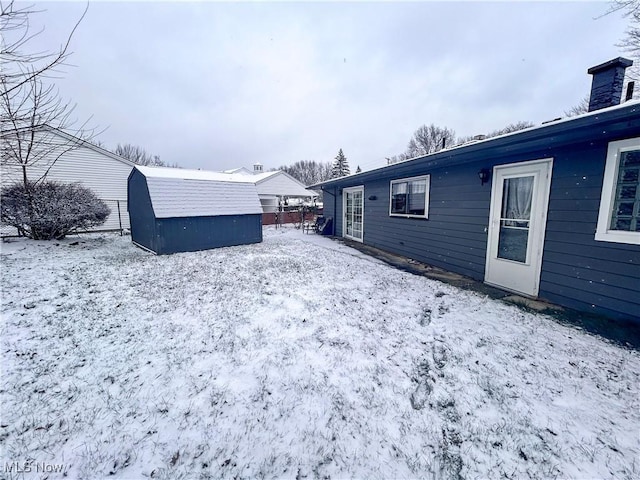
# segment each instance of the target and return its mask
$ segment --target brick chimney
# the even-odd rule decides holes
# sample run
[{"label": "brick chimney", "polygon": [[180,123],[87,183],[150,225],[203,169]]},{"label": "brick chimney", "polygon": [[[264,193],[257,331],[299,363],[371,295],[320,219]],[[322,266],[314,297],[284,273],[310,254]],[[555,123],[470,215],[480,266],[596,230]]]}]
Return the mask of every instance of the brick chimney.
[{"label": "brick chimney", "polygon": [[587,73],[593,75],[591,92],[588,109],[589,112],[616,105],[620,103],[626,68],[634,63],[630,60],[622,57],[618,57],[602,64],[590,68]]}]

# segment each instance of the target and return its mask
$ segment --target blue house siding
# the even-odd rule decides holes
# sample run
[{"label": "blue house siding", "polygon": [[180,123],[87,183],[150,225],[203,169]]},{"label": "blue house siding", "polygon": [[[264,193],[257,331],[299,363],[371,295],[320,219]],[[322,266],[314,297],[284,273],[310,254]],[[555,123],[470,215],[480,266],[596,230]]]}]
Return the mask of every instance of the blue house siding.
[{"label": "blue house siding", "polygon": [[559,149],[554,152],[554,170],[552,180],[539,296],[553,302],[583,311],[589,311],[617,318],[640,318],[640,247],[626,244],[595,241],[595,237],[608,142],[600,142],[596,144],[585,144]]},{"label": "blue house siding", "polygon": [[[449,269],[476,279],[483,279],[486,247],[486,235],[485,230],[488,220],[488,204],[490,197],[490,189],[488,185],[480,186],[476,171],[480,168],[475,164],[451,169],[441,169],[426,171],[419,167],[377,181],[365,183],[364,243],[436,266]],[[431,175],[431,182],[429,209],[429,219],[389,217],[389,200],[390,180],[400,178],[421,175],[427,173]],[[367,200],[374,195],[377,200]]]},{"label": "blue house siding", "polygon": [[326,218],[333,218],[332,234],[342,236],[342,215],[337,215],[336,212],[342,212],[342,207],[337,208],[337,203],[342,201],[342,196],[338,195],[338,188],[327,190],[323,192],[323,216]]},{"label": "blue house siding", "polygon": [[262,242],[262,214],[253,214],[251,215],[229,215],[209,217],[185,217],[156,219],[157,240],[155,252],[159,254],[170,254],[179,252],[204,250],[214,248]]},{"label": "blue house siding", "polygon": [[[485,272],[492,181],[481,186],[477,173],[480,169],[546,158],[554,158],[538,297],[575,309],[601,314],[616,318],[640,321],[640,246],[627,244],[595,241],[595,236],[608,144],[613,141],[640,136],[640,110],[635,106],[574,120],[433,155],[353,176],[326,182],[323,186],[325,197],[325,215],[331,216],[333,191],[338,192],[335,203],[336,235],[342,236],[342,188],[364,184],[364,243],[483,281]],[[429,219],[389,217],[390,180],[430,174]]]}]

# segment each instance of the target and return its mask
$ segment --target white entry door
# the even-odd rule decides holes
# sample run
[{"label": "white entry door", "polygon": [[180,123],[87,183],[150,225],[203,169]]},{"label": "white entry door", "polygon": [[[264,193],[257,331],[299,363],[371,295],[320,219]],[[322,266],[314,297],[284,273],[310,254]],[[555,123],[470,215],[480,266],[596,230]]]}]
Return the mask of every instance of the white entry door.
[{"label": "white entry door", "polygon": [[534,297],[538,295],[552,168],[552,158],[528,162],[494,167],[490,212],[490,218],[485,276],[485,282],[511,291]]},{"label": "white entry door", "polygon": [[360,186],[358,187],[345,188],[343,191],[343,209],[344,215],[343,232],[343,236],[350,239],[362,242],[363,238],[364,187]]}]

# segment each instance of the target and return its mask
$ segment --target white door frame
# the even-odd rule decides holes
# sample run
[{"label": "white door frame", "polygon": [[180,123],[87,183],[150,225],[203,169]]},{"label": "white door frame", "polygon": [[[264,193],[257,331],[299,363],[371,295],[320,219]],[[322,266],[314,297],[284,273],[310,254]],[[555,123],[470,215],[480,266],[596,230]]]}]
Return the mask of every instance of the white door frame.
[{"label": "white door frame", "polygon": [[[553,157],[538,160],[494,166],[493,174],[485,272],[485,283],[507,290],[532,297],[538,297],[542,260],[553,163]],[[533,190],[525,261],[523,262],[498,257],[498,249],[501,227],[501,221],[504,181],[510,178],[530,177],[534,177]]]},{"label": "white door frame", "polygon": [[[343,223],[342,227],[343,237],[359,242],[363,242],[364,230],[364,185],[359,186],[343,188]],[[360,237],[355,236],[347,233],[347,198],[348,194],[356,193],[360,191],[362,200],[362,216],[360,224]]]}]

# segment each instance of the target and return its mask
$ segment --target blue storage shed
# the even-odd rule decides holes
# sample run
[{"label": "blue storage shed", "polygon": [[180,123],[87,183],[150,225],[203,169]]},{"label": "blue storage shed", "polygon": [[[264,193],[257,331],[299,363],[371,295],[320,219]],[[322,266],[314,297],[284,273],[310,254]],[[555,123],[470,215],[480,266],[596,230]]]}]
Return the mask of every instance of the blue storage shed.
[{"label": "blue storage shed", "polygon": [[322,183],[325,216],[334,218],[336,235],[449,270],[528,297],[544,299],[560,305],[624,320],[640,322],[640,102],[632,101],[620,105],[623,71],[631,63],[625,59],[616,59],[588,70],[594,77],[589,112],[575,117],[552,122],[517,132],[442,150],[437,153]]},{"label": "blue storage shed", "polygon": [[220,173],[172,168],[136,166],[128,177],[128,205],[133,243],[156,254],[167,254],[262,242],[262,209],[255,185],[244,178]]}]

